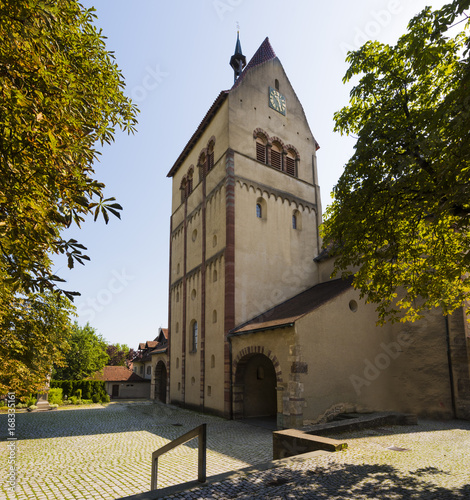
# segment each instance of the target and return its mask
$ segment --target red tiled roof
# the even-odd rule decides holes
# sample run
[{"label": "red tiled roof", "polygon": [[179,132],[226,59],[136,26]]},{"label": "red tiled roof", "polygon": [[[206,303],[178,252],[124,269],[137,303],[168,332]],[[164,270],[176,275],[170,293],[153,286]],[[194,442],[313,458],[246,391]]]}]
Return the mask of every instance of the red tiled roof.
[{"label": "red tiled roof", "polygon": [[139,349],[141,350],[145,349],[145,343],[139,343]]},{"label": "red tiled roof", "polygon": [[279,328],[293,325],[297,320],[344,292],[351,287],[351,279],[344,280],[338,279],[319,284],[305,291],[282,303],[230,331],[230,335],[235,335],[262,330]]},{"label": "red tiled roof", "polygon": [[162,332],[166,340],[167,338],[168,340],[168,329],[161,328],[161,332]]},{"label": "red tiled roof", "polygon": [[232,89],[236,88],[240,84],[244,77],[250,69],[277,57],[269,41],[267,36],[245,68],[240,76],[236,81],[232,87]]},{"label": "red tiled roof", "polygon": [[146,344],[146,348],[152,348],[152,349],[156,347],[158,343],[157,341],[147,341]]},{"label": "red tiled roof", "polygon": [[110,382],[145,382],[146,380],[135,373],[126,367],[122,366],[106,366],[101,370],[96,372],[92,377],[93,380],[102,380]]}]

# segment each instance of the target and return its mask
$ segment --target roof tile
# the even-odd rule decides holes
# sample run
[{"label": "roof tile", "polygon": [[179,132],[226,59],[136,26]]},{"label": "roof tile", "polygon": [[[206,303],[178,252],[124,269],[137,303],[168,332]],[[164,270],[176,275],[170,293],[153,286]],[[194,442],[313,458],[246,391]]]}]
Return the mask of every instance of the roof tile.
[{"label": "roof tile", "polygon": [[251,59],[245,68],[240,76],[233,85],[232,89],[236,88],[240,83],[249,70],[254,67],[276,58],[276,55],[269,41],[267,36],[261,45]]},{"label": "roof tile", "polygon": [[289,326],[306,314],[314,310],[345,291],[351,287],[352,279],[338,279],[319,284],[268,310],[245,323],[231,330],[229,334],[234,335],[261,330],[271,329]]},{"label": "roof tile", "polygon": [[126,367],[122,366],[105,366],[102,370],[95,372],[91,378],[94,380],[102,380],[110,382],[145,382],[146,380],[135,373],[131,370]]}]

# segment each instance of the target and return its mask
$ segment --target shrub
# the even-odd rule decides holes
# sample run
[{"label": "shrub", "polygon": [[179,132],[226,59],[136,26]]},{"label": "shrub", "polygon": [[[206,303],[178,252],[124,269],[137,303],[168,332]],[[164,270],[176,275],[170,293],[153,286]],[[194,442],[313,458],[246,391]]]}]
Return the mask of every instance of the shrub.
[{"label": "shrub", "polygon": [[57,404],[57,405],[62,403],[63,393],[63,389],[59,388],[54,388],[49,390],[48,395],[48,400],[50,404]]},{"label": "shrub", "polygon": [[100,396],[97,394],[93,394],[92,399],[93,403],[99,403],[100,401]]},{"label": "shrub", "polygon": [[94,394],[98,394],[101,398],[106,395],[105,382],[103,381],[90,381],[92,380],[83,381],[77,380],[69,381],[51,380],[51,388],[63,388],[63,399],[69,398],[72,396],[78,397],[78,390],[82,390],[80,397],[86,399],[91,399]]},{"label": "shrub", "polygon": [[77,397],[75,396],[71,396],[69,400],[71,404],[75,404],[73,405],[79,404],[79,401]]},{"label": "shrub", "polygon": [[27,408],[27,405],[24,403],[18,403],[16,406],[17,409],[20,409]]},{"label": "shrub", "polygon": [[103,396],[102,397],[101,401],[104,403],[109,403],[110,401],[110,397],[107,393]]},{"label": "shrub", "polygon": [[35,397],[31,396],[26,400],[26,403],[25,403],[27,407],[32,407],[30,406],[36,405],[37,401],[37,399]]},{"label": "shrub", "polygon": [[89,380],[85,380],[83,381],[82,382],[82,386],[83,398],[88,400],[92,398],[93,392],[93,382]]},{"label": "shrub", "polygon": [[80,401],[82,398],[82,389],[78,389],[74,392],[74,396],[78,398]]},{"label": "shrub", "polygon": [[56,404],[50,404],[50,408],[54,409],[58,407],[60,405]]},{"label": "shrub", "polygon": [[36,410],[38,407],[35,405],[30,405],[28,408],[29,411]]}]

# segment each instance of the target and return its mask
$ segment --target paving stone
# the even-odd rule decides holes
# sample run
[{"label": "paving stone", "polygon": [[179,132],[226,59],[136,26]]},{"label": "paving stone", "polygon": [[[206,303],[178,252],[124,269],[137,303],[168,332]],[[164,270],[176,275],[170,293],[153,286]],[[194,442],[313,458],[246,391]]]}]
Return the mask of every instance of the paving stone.
[{"label": "paving stone", "polygon": [[[150,486],[152,452],[202,423],[207,423],[208,428],[207,475],[214,475],[270,460],[272,451],[272,439],[270,431],[215,417],[153,403],[112,403],[105,408],[98,405],[91,409],[79,408],[37,413],[16,413],[18,474],[16,495],[7,491],[6,484],[0,482],[0,498],[31,499],[53,498],[64,499],[75,498],[114,499],[148,490]],[[196,479],[197,473],[197,441],[193,440],[163,456],[159,462],[159,487],[169,486]],[[6,438],[7,420],[7,414],[0,414],[0,437]],[[6,453],[0,453],[0,468],[5,471],[7,464]],[[6,450],[6,443],[2,443],[2,447]]]},{"label": "paving stone", "polygon": [[[204,422],[208,424],[207,476],[211,476],[271,460],[272,434],[268,430],[193,412],[146,402],[132,404],[120,403],[102,407],[70,409],[50,412],[17,414],[17,434],[18,484],[16,495],[8,492],[5,484],[0,482],[0,498],[20,500],[90,499],[111,500],[145,491],[150,488],[150,457],[154,450]],[[347,450],[303,461],[287,461],[279,468],[241,474],[228,480],[169,497],[176,499],[279,499],[318,498],[338,500],[355,499],[400,499],[423,500],[434,499],[455,500],[470,499],[470,422],[454,421],[445,422],[423,421],[417,426],[404,427],[398,426],[327,436],[349,442]],[[164,455],[159,463],[159,488],[195,479],[197,472],[197,445],[195,440]],[[0,414],[0,434],[6,431],[7,414]],[[0,455],[0,467],[6,471],[6,453]],[[398,452],[391,447],[406,449]]]}]

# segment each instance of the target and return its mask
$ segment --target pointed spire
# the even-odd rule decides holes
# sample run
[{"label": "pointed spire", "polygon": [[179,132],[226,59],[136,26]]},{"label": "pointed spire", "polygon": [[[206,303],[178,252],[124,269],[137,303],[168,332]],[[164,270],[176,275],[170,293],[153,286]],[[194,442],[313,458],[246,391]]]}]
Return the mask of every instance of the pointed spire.
[{"label": "pointed spire", "polygon": [[245,74],[252,68],[259,65],[264,63],[277,57],[269,41],[267,36],[258,49],[244,69],[241,77],[236,79],[232,89],[238,87],[242,80]]},{"label": "pointed spire", "polygon": [[234,54],[230,60],[230,65],[234,71],[234,83],[242,72],[242,71],[246,64],[246,58],[242,52],[241,45],[239,37],[239,31],[237,31],[237,40]]}]

